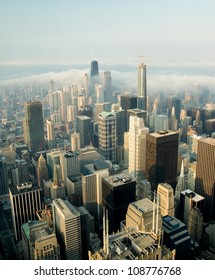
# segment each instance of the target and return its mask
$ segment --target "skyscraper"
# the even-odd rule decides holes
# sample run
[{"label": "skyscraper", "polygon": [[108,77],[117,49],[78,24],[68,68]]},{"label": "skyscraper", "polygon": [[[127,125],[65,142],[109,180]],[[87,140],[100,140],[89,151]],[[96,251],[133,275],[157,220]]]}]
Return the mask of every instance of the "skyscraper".
[{"label": "skyscraper", "polygon": [[177,132],[169,131],[160,131],[152,133],[146,135],[146,178],[151,182],[153,190],[156,190],[158,183],[167,183],[171,185],[174,189],[176,185],[177,179],[177,173],[178,151],[179,135]]},{"label": "skyscraper", "polygon": [[80,133],[80,144],[81,148],[85,148],[83,147],[90,145],[92,142],[92,119],[90,117],[83,115],[85,116],[78,116],[76,117],[77,123],[77,132]]},{"label": "skyscraper", "polygon": [[14,230],[15,234],[15,238],[17,241],[21,239],[21,225],[29,221],[30,220],[36,220],[37,215],[36,212],[43,209],[43,200],[42,189],[37,186],[33,186],[31,182],[28,182],[17,185],[16,187],[10,187],[9,189],[9,193],[11,206],[13,225]]},{"label": "skyscraper", "polygon": [[80,151],[80,133],[75,132],[71,134],[71,151],[74,152]]},{"label": "skyscraper", "polygon": [[61,199],[55,199],[53,202],[53,215],[54,227],[58,241],[60,246],[61,258],[63,260],[82,260],[82,254],[81,231],[81,226],[80,213],[77,208],[68,202]]},{"label": "skyscraper", "polygon": [[136,181],[134,181],[132,177],[125,173],[121,173],[116,175],[106,177],[102,179],[102,195],[103,203],[104,207],[108,210],[109,224],[109,232],[111,233],[120,229],[120,223],[125,220],[127,210],[129,203],[134,202],[136,198]]},{"label": "skyscraper", "polygon": [[25,117],[24,122],[24,139],[26,144],[27,144],[30,151],[38,151],[42,149],[44,144],[44,132],[43,119],[42,104],[39,100],[35,100],[33,101],[29,101],[24,104]]},{"label": "skyscraper", "polygon": [[104,158],[112,161],[112,162],[116,162],[116,114],[113,112],[107,112],[103,111],[105,112],[100,113],[98,117],[99,119],[99,149],[104,157],[106,157]]},{"label": "skyscraper", "polygon": [[159,197],[160,207],[161,211],[161,215],[164,216],[168,215],[170,216],[174,216],[174,193],[173,189],[169,184],[165,183],[160,183],[159,185],[158,183],[158,188],[157,193]]},{"label": "skyscraper", "polygon": [[53,121],[47,119],[46,122],[47,133],[48,147],[49,149],[53,149],[55,146],[55,126]]},{"label": "skyscraper", "polygon": [[203,214],[204,221],[208,221],[213,220],[215,219],[215,139],[211,138],[203,138],[198,141],[197,166],[196,164],[196,175],[195,190],[198,194],[202,195],[205,199],[205,208]]},{"label": "skyscraper", "polygon": [[53,232],[53,228],[50,228],[47,222],[46,221],[42,222],[36,221],[28,221],[28,222],[22,225],[22,239],[24,258],[26,260],[59,260],[60,258],[60,250],[59,245],[57,241],[55,233]]},{"label": "skyscraper", "polygon": [[73,152],[69,151],[67,152],[62,152],[60,156],[60,162],[62,173],[62,177],[64,184],[64,185],[67,189],[67,177],[73,175],[74,175],[80,172],[79,163],[78,153],[77,152]]},{"label": "skyscraper", "polygon": [[8,193],[8,186],[9,188],[8,179],[8,175],[6,159],[3,155],[0,155],[0,195]]},{"label": "skyscraper", "polygon": [[130,118],[129,123],[129,173],[133,176],[137,178],[143,178],[145,174],[146,164],[146,134],[150,133],[149,132],[149,129],[144,126],[144,123],[143,118],[139,118],[138,116],[132,116],[131,114]]},{"label": "skyscraper", "polygon": [[99,72],[98,61],[94,60],[92,61],[91,62],[91,77],[94,76],[98,76],[99,74]]},{"label": "skyscraper", "polygon": [[138,108],[142,110],[147,110],[147,96],[146,79],[146,64],[145,66],[142,62],[138,67]]},{"label": "skyscraper", "polygon": [[112,90],[111,74],[111,72],[109,71],[104,71],[103,83],[104,91],[104,99],[106,102],[110,102],[113,101]]},{"label": "skyscraper", "polygon": [[179,96],[177,95],[171,95],[168,99],[168,117],[170,118],[172,113],[172,109],[174,106],[175,110],[175,116],[177,120],[180,120],[181,105],[181,101]]}]

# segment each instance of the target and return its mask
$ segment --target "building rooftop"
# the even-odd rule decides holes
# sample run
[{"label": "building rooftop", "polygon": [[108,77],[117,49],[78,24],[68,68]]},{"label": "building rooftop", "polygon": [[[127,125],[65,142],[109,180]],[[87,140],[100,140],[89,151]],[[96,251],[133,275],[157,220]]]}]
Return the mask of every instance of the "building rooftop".
[{"label": "building rooftop", "polygon": [[19,194],[32,191],[41,190],[41,189],[37,184],[33,184],[30,182],[25,182],[27,183],[20,184],[16,186],[10,186],[9,188],[12,195],[19,195]]},{"label": "building rooftop", "polygon": [[192,198],[192,199],[194,202],[198,202],[203,200],[206,199],[202,196],[189,189],[187,189],[181,192],[182,194]]},{"label": "building rooftop", "polygon": [[104,111],[102,112],[98,115],[104,118],[110,117],[114,117],[116,115],[115,112],[108,112]]},{"label": "building rooftop", "polygon": [[125,173],[122,173],[114,175],[107,177],[101,179],[105,181],[108,183],[113,187],[116,187],[121,185],[124,184],[134,181],[133,176],[132,178],[129,174]]},{"label": "building rooftop", "polygon": [[215,139],[210,137],[206,138],[202,138],[198,140],[201,142],[203,142],[209,144],[213,146],[215,146]]},{"label": "building rooftop", "polygon": [[160,138],[167,135],[169,136],[170,135],[177,135],[178,133],[178,132],[167,130],[159,130],[161,131],[154,132],[149,134],[149,135],[154,137],[156,138]]},{"label": "building rooftop", "polygon": [[145,199],[138,200],[134,202],[133,202],[129,204],[133,206],[138,210],[139,210],[144,213],[144,212],[148,212],[153,210],[153,202],[147,198],[143,198]]},{"label": "building rooftop", "polygon": [[60,209],[63,214],[64,217],[67,218],[77,218],[75,217],[80,216],[80,212],[79,212],[77,207],[74,206],[69,202],[60,198],[54,200],[54,204],[56,204],[56,206]]}]

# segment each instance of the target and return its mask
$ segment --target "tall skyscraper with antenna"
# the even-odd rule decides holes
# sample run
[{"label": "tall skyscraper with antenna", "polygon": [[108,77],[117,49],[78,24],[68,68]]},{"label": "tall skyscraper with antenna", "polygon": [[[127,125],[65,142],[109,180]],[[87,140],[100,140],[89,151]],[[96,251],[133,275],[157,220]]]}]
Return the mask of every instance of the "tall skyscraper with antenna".
[{"label": "tall skyscraper with antenna", "polygon": [[147,110],[147,95],[146,78],[146,65],[142,62],[141,62],[138,67],[138,108],[142,110]]}]

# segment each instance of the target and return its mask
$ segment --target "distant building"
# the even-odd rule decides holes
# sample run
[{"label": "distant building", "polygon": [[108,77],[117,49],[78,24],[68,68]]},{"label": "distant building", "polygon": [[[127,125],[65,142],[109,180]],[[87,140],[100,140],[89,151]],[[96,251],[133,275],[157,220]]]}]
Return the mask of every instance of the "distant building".
[{"label": "distant building", "polygon": [[84,146],[90,145],[93,141],[92,134],[93,136],[92,129],[92,121],[90,117],[84,115],[82,116],[78,116],[76,117],[77,125],[77,131],[80,135],[80,144],[81,148],[86,147]]},{"label": "distant building", "polygon": [[23,126],[24,130],[24,138],[25,142],[28,146],[29,150],[32,151],[37,152],[35,151],[43,150],[42,149],[44,145],[44,128],[43,119],[42,104],[40,101],[36,100],[34,101],[29,101],[24,104],[25,117]]},{"label": "distant building", "polygon": [[111,160],[114,164],[116,161],[116,114],[113,112],[105,112],[105,111],[99,114],[99,149],[102,154],[105,158],[106,159]]},{"label": "distant building", "polygon": [[138,97],[138,102],[137,106],[139,109],[147,111],[147,93],[146,76],[146,65],[142,63],[138,65],[138,89],[137,93]]},{"label": "distant building", "polygon": [[3,155],[0,155],[0,195],[2,195],[8,193],[9,190],[8,189],[9,186],[8,181],[8,173],[6,159]]}]

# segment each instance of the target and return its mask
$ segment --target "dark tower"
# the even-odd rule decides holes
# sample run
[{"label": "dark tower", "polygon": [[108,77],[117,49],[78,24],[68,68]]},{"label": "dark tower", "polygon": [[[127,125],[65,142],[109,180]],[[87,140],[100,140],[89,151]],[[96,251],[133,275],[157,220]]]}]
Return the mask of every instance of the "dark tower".
[{"label": "dark tower", "polygon": [[93,60],[91,63],[91,77],[94,76],[98,76],[99,75],[98,62],[99,61]]},{"label": "dark tower", "polygon": [[177,170],[178,154],[179,134],[178,132],[168,131],[160,131],[152,133],[146,135],[146,177],[151,183],[153,190],[156,190],[159,183],[167,183],[171,185],[175,189],[177,181]]},{"label": "dark tower", "polygon": [[128,206],[130,203],[135,201],[136,195],[136,182],[130,176],[125,173],[120,173],[120,174],[103,178],[102,179],[102,198],[104,207],[108,210],[109,224],[109,233],[115,232],[120,229],[120,222],[124,221],[126,216]]},{"label": "dark tower", "polygon": [[44,132],[43,117],[42,104],[39,100],[35,100],[33,101],[29,101],[24,104],[25,117],[24,122],[24,136],[25,142],[28,146],[28,147],[31,152],[35,152],[41,150],[42,150],[44,143]]}]

